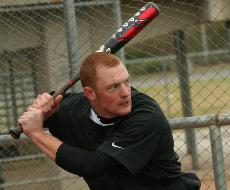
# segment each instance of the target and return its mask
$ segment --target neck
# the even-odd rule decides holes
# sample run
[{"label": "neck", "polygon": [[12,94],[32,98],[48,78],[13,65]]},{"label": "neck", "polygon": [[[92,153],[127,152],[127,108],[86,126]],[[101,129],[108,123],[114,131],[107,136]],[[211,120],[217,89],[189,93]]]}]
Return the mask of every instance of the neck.
[{"label": "neck", "polygon": [[97,114],[93,109],[94,108],[91,108],[90,117],[90,119],[94,121],[96,123],[103,126],[113,125],[114,123],[114,119],[109,119],[102,117],[98,115]]},{"label": "neck", "polygon": [[103,112],[99,109],[93,104],[91,104],[92,108],[98,117],[108,119],[112,119],[113,117],[112,116],[107,114]]}]

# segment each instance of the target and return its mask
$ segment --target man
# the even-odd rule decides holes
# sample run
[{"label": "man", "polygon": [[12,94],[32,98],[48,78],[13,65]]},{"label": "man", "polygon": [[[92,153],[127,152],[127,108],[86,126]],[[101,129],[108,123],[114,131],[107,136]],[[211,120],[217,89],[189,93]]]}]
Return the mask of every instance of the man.
[{"label": "man", "polygon": [[[47,93],[38,96],[33,103],[23,115],[19,118],[18,122],[22,125],[24,133],[49,157],[65,170],[83,177],[91,190],[126,190],[130,189],[137,190],[184,190],[189,189],[198,190],[200,186],[199,179],[193,174],[185,174],[181,173],[181,166],[178,161],[178,157],[174,151],[174,144],[170,125],[156,102],[145,94],[139,92],[131,87],[129,74],[126,68],[117,57],[111,54],[99,52],[90,55],[81,63],[80,76],[84,92],[75,94],[71,93],[63,96],[58,96],[55,100]],[[46,120],[44,125],[48,127],[52,135],[43,131],[43,122]]]}]

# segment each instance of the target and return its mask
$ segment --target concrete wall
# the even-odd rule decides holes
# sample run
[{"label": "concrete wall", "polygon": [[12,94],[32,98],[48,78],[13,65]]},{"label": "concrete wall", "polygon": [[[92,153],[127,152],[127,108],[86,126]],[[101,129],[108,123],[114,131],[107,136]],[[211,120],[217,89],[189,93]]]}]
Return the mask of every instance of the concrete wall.
[{"label": "concrete wall", "polygon": [[[59,180],[49,181],[46,180],[49,178],[56,177],[57,173],[59,171],[57,167],[47,159],[39,160],[35,160],[31,159],[33,160],[21,161],[16,161],[5,164],[1,164],[2,169],[1,174],[2,172],[2,177],[4,180],[4,184],[6,185],[3,190],[19,190],[21,189],[26,190],[30,190],[41,189],[50,190],[54,189],[56,190],[60,190],[62,189],[61,184]],[[17,185],[14,184],[16,183]]]},{"label": "concrete wall", "polygon": [[212,21],[224,21],[230,19],[230,1],[228,0],[207,0],[202,2],[202,15],[205,20]]},{"label": "concrete wall", "polygon": [[68,57],[67,50],[65,33],[64,28],[64,23],[60,21],[54,21],[51,19],[49,19],[45,21],[44,26],[45,24],[44,31],[44,43],[42,46],[45,55],[43,60],[45,61],[41,64],[45,64],[46,74],[46,80],[49,85],[49,89],[51,89],[55,90],[55,87],[62,85],[60,81],[66,81],[68,78],[69,73],[68,72]]},{"label": "concrete wall", "polygon": [[20,5],[24,5],[35,4],[50,3],[59,3],[63,1],[61,0],[1,0],[0,2],[0,6],[5,6]]},{"label": "concrete wall", "polygon": [[32,20],[27,17],[29,16],[20,16],[16,14],[8,14],[6,15],[1,15],[0,24],[1,25],[0,30],[0,40],[1,42],[0,47],[0,51],[6,50],[11,51],[16,51],[23,48],[34,48],[38,46],[39,46],[39,38],[37,37],[39,33],[40,29],[40,27],[38,23],[34,22],[29,22]]}]

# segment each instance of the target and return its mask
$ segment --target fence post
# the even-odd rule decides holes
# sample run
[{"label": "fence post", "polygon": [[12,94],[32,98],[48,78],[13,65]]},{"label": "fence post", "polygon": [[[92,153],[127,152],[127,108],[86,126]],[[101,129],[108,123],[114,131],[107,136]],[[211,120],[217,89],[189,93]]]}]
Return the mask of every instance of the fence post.
[{"label": "fence post", "polygon": [[221,132],[220,127],[216,125],[210,125],[209,127],[211,146],[212,154],[213,168],[214,172],[215,184],[216,190],[227,190],[226,181],[225,171],[224,164],[224,159],[222,143]]},{"label": "fence post", "polygon": [[12,61],[10,60],[8,60],[9,67],[10,79],[10,92],[12,104],[13,110],[13,125],[16,126],[17,124],[18,113],[17,110],[17,102],[16,98],[15,85],[14,86],[15,81],[14,70],[13,71]]},{"label": "fence post", "polygon": [[[176,58],[177,72],[178,70],[180,88],[180,92],[182,100],[182,104],[183,114],[186,118],[192,116],[192,109],[190,91],[189,78],[188,67],[186,57],[186,49],[184,39],[184,32],[181,30],[177,30],[175,33],[175,40]],[[193,169],[198,168],[198,162],[195,135],[194,129],[187,129],[185,130],[186,138],[187,150],[188,154],[191,154],[192,160],[192,165]]]},{"label": "fence post", "polygon": [[228,47],[230,50],[230,20],[226,20],[225,25],[227,30],[228,40]]},{"label": "fence post", "polygon": [[2,187],[4,183],[4,179],[2,175],[1,166],[0,169],[0,190],[4,190],[4,188]]},{"label": "fence post", "polygon": [[[77,43],[77,29],[76,20],[75,9],[74,0],[64,0],[63,3],[65,18],[65,25],[67,41],[68,54],[69,64],[70,71],[69,74],[70,79],[72,79],[77,70],[78,62],[79,58],[78,60]],[[71,88],[73,92],[77,92],[77,88],[78,90],[80,87],[80,86],[76,84]]]},{"label": "fence post", "polygon": [[208,39],[206,25],[203,23],[201,23],[200,26],[201,38],[202,46],[203,48],[205,61],[208,61],[208,55],[209,51],[208,44]]}]

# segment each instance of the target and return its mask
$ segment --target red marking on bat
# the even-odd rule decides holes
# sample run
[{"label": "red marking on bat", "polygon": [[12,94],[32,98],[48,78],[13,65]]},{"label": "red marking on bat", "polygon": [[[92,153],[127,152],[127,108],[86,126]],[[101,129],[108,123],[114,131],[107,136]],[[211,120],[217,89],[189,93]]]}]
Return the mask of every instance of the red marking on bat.
[{"label": "red marking on bat", "polygon": [[129,40],[135,37],[154,17],[156,17],[159,13],[158,9],[157,9],[153,7],[149,7],[151,8],[146,9],[143,13],[138,16],[138,20],[137,25],[136,25],[132,27],[126,32],[125,32],[119,40],[119,42],[126,41],[124,40]]},{"label": "red marking on bat", "polygon": [[135,27],[135,26],[131,28],[121,37],[123,38],[119,39],[120,43],[122,41],[131,39],[135,36],[136,36],[138,32],[143,28],[141,27]]},{"label": "red marking on bat", "polygon": [[76,82],[73,80],[69,80],[68,83],[69,86],[71,86]]},{"label": "red marking on bat", "polygon": [[157,8],[151,7],[147,9],[146,9],[143,13],[138,16],[138,19],[141,20],[150,19],[151,20],[159,14],[159,12]]}]

